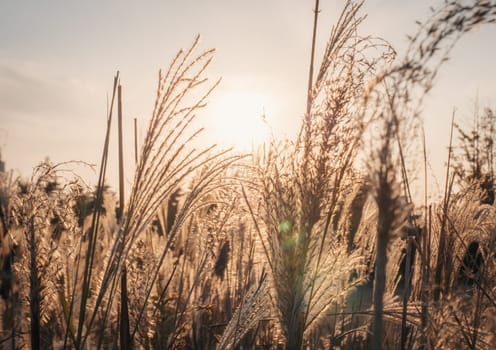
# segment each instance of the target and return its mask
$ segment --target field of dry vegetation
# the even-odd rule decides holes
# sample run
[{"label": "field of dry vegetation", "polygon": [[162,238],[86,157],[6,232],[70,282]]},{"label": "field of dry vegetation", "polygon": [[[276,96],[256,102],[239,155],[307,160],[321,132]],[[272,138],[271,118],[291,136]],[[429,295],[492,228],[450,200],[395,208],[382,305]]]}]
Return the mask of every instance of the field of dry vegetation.
[{"label": "field of dry vegetation", "polygon": [[[91,189],[71,173],[72,163],[38,165],[29,180],[17,179],[5,172],[0,175],[1,252],[0,297],[0,347],[7,349],[304,349],[493,349],[496,343],[496,212],[494,205],[493,143],[496,115],[490,108],[476,116],[476,128],[469,130],[453,124],[443,201],[428,203],[429,187],[421,115],[422,101],[434,84],[436,76],[457,40],[475,27],[496,21],[496,1],[447,1],[420,24],[405,54],[399,57],[386,41],[360,33],[362,3],[347,2],[331,33],[319,68],[311,62],[307,108],[302,118],[300,132],[296,140],[273,140],[252,154],[241,155],[214,147],[194,148],[192,142],[199,133],[193,122],[217,84],[204,77],[215,51],[196,52],[197,39],[190,48],[179,52],[159,77],[155,106],[137,159],[133,185],[126,202],[122,187],[115,195],[105,183],[111,125],[116,123],[112,105],[120,105],[119,80],[116,75],[97,186]],[[425,185],[411,186],[412,167]],[[423,203],[414,203],[413,198],[424,198]]]}]

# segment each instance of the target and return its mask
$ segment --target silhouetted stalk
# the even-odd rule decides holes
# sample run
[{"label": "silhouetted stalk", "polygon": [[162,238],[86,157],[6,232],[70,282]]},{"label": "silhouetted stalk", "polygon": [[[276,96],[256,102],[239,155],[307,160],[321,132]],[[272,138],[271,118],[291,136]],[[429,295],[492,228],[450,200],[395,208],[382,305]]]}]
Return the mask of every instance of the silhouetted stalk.
[{"label": "silhouetted stalk", "polygon": [[479,132],[479,97],[477,92],[477,94],[475,104],[475,117],[474,134],[477,135],[474,140],[475,146],[475,158],[474,162],[476,166],[476,169],[475,174],[476,178],[480,178],[481,177],[482,165],[480,162],[480,158],[479,137],[480,139]]},{"label": "silhouetted stalk", "polygon": [[386,256],[387,252],[387,237],[389,233],[388,221],[385,217],[385,213],[382,213],[381,207],[379,205],[379,215],[377,239],[376,246],[376,256],[374,282],[374,294],[373,298],[374,306],[374,313],[372,337],[372,350],[378,350],[382,349],[382,343],[384,335],[383,318],[383,298],[385,287],[385,276],[386,270],[385,268],[387,260]]},{"label": "silhouetted stalk", "polygon": [[438,250],[437,260],[434,281],[434,293],[433,297],[435,302],[439,301],[441,293],[446,291],[443,288],[443,275],[445,272],[445,255],[447,235],[446,230],[446,226],[451,193],[452,183],[450,180],[450,168],[452,156],[453,136],[454,127],[455,109],[453,109],[451,127],[449,146],[449,150],[446,173],[443,206],[443,212],[440,231]]},{"label": "silhouetted stalk", "polygon": [[395,176],[391,158],[391,136],[395,135],[393,122],[387,121],[385,127],[386,128],[383,139],[383,144],[379,150],[378,160],[379,164],[378,174],[376,174],[378,182],[376,191],[376,199],[378,210],[377,237],[376,242],[376,257],[374,274],[374,287],[373,296],[374,312],[372,332],[372,350],[378,350],[382,349],[384,336],[383,313],[384,305],[383,301],[385,288],[386,277],[387,247],[390,235],[392,231],[396,213],[394,209],[396,204],[394,197],[393,181]]},{"label": "silhouetted stalk", "polygon": [[[412,241],[416,237],[411,237],[410,233],[407,229],[406,236],[406,254],[404,284],[402,312],[401,333],[400,346],[401,350],[405,350],[407,335],[407,313],[410,290],[412,258]],[[401,141],[398,132],[396,135],[400,158],[404,191],[408,204],[413,205],[413,204],[405,161]],[[410,214],[409,221],[412,228],[417,229],[417,225],[414,216]]]},{"label": "silhouetted stalk", "polygon": [[[12,324],[11,344],[11,348],[16,350],[16,345],[15,336],[17,324],[15,319],[16,313],[15,307],[16,303],[15,304],[16,298],[16,294],[14,291],[15,275],[12,270],[11,273],[11,279],[12,277],[11,284],[12,282],[11,289],[11,298],[10,309]],[[11,255],[10,259],[11,267],[13,264],[13,258]]]},{"label": "silhouetted stalk", "polygon": [[[489,169],[490,183],[494,185],[494,179],[495,181],[494,174],[494,165],[493,167],[494,161],[494,141],[495,140],[491,139],[488,146],[489,150],[488,151],[488,163]],[[495,135],[494,122],[494,117],[492,113],[491,115],[492,121],[491,121],[489,129],[489,134],[491,135]]]},{"label": "silhouetted stalk", "polygon": [[[114,84],[112,98],[109,113],[107,120],[107,127],[103,150],[98,183],[96,191],[93,212],[92,221],[88,236],[88,244],[85,261],[85,265],[83,275],[83,279],[81,301],[80,305],[79,318],[75,348],[79,350],[82,349],[83,341],[83,327],[85,316],[91,281],[91,277],[99,224],[101,210],[100,207],[103,202],[104,181],[107,167],[108,153],[113,106],[118,83],[119,72],[118,71],[114,79]],[[87,333],[91,332],[88,328]],[[98,308],[98,304],[94,307]]]},{"label": "silhouetted stalk", "polygon": [[2,227],[2,237],[0,237],[1,240],[8,235],[8,231],[6,214],[4,214],[3,206],[1,204],[0,206],[0,220]]},{"label": "silhouetted stalk", "polygon": [[122,270],[121,277],[121,297],[120,320],[120,350],[128,350],[132,348],[131,344],[131,340],[129,330],[129,318],[128,307],[127,284],[127,273],[125,265]]},{"label": "silhouetted stalk", "polygon": [[407,312],[410,289],[411,262],[412,254],[412,241],[413,237],[410,237],[409,233],[407,233],[406,242],[407,240],[407,246],[405,268],[405,274],[404,278],[405,282],[404,284],[403,299],[402,312],[401,335],[401,347],[400,345],[401,350],[405,350],[406,343],[407,337]]},{"label": "silhouetted stalk", "polygon": [[[79,244],[79,248],[76,255],[75,274],[73,280],[73,288],[71,292],[69,286],[70,302],[69,309],[67,314],[66,321],[66,332],[65,330],[63,349],[66,350],[69,336],[70,335],[74,345],[76,342],[76,336],[77,336],[75,327],[74,327],[72,319],[74,311],[74,306],[77,286],[77,282],[79,279],[79,270],[81,260],[81,256],[82,244]],[[84,222],[81,228],[81,232],[84,232]]]},{"label": "silhouetted stalk", "polygon": [[30,332],[31,344],[31,348],[37,350],[41,347],[40,338],[40,282],[38,274],[38,270],[36,261],[37,253],[37,245],[35,239],[35,233],[34,216],[30,217],[29,230],[29,234],[30,264],[30,309],[31,327]]},{"label": "silhouetted stalk", "polygon": [[[401,350],[405,350],[407,334],[407,312],[410,289],[410,280],[412,253],[412,238],[407,230],[406,235],[406,254],[404,284],[402,307],[402,320],[401,325],[400,348]],[[397,132],[395,136],[397,141],[400,159],[404,193],[408,203],[409,204],[413,205],[409,182],[403,150],[399,133]],[[414,217],[410,214],[409,220],[412,227],[417,227]],[[394,110],[389,92],[386,87],[386,92],[391,109]],[[398,126],[399,121],[395,118],[394,122]]]},{"label": "silhouetted stalk", "polygon": [[317,26],[319,10],[319,0],[315,0],[314,18],[312,38],[311,54],[309,72],[308,84],[307,99],[307,104],[306,115],[309,117],[311,113],[311,109],[313,98],[313,83],[314,67],[315,47],[317,30]]},{"label": "silhouetted stalk", "polygon": [[421,301],[421,313],[420,317],[421,321],[420,334],[420,349],[425,350],[427,347],[427,330],[429,314],[429,289],[430,251],[429,247],[430,237],[430,220],[431,210],[428,206],[428,186],[427,156],[425,135],[425,131],[422,127],[423,144],[424,176],[424,223],[421,236],[421,289],[420,287],[421,295],[420,294]]},{"label": "silhouetted stalk", "polygon": [[124,208],[124,203],[125,199],[124,194],[124,171],[123,148],[123,141],[122,118],[122,88],[119,83],[118,90],[118,148],[119,170],[119,204],[118,215],[117,219],[119,224],[121,224],[123,220]]},{"label": "silhouetted stalk", "polygon": [[[122,118],[122,88],[119,83],[118,90],[118,145],[119,167],[119,201],[118,218],[119,234],[125,234],[121,227],[124,219],[124,208],[125,204],[124,187],[123,141]],[[120,319],[119,327],[120,339],[120,349],[126,350],[131,348],[130,340],[129,321],[128,307],[127,286],[127,271],[124,263],[121,273],[121,302],[119,319]]]},{"label": "silhouetted stalk", "polygon": [[134,118],[134,146],[135,160],[135,164],[138,165],[138,148],[137,131],[137,118]]},{"label": "silhouetted stalk", "polygon": [[[472,333],[471,344],[471,349],[473,350],[477,349],[477,342],[482,315],[483,299],[485,295],[482,287],[479,282],[477,284],[476,304],[474,309],[472,329],[473,329]],[[487,268],[488,262],[484,262],[481,267],[480,276],[484,276]]]}]

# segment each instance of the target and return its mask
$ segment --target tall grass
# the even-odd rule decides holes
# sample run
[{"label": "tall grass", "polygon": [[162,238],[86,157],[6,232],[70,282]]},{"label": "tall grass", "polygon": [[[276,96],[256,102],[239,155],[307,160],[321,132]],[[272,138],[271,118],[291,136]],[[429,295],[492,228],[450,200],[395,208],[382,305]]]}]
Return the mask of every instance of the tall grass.
[{"label": "tall grass", "polygon": [[[258,170],[259,192],[245,198],[256,226],[267,264],[276,314],[282,329],[283,341],[287,349],[298,349],[303,346],[307,338],[318,326],[329,309],[334,305],[354,286],[364,281],[364,261],[360,258],[359,250],[348,251],[349,232],[340,232],[332,226],[348,208],[340,207],[352,190],[351,184],[357,178],[353,166],[366,125],[359,112],[362,107],[362,96],[369,80],[374,76],[375,69],[386,62],[387,54],[393,52],[386,43],[367,37],[360,37],[356,31],[363,18],[358,15],[361,5],[348,2],[331,34],[314,84],[309,92],[311,106],[310,113],[305,115],[299,138],[295,143],[280,146],[271,145],[259,161]],[[369,56],[375,49],[378,56]]]},{"label": "tall grass", "polygon": [[[434,10],[431,17],[421,24],[405,55],[399,58],[387,42],[360,34],[362,2],[347,1],[331,33],[314,77],[315,46],[319,1],[315,6],[307,108],[296,140],[272,141],[248,157],[210,147],[195,147],[194,140],[202,130],[193,125],[219,81],[210,81],[205,74],[215,51],[209,50],[197,54],[198,37],[190,48],[178,52],[165,72],[159,71],[156,100],[137,163],[132,188],[127,201],[121,189],[118,200],[105,184],[114,100],[120,81],[116,75],[109,111],[98,184],[93,191],[79,179],[68,180],[67,165],[41,164],[29,181],[13,181],[1,174],[2,273],[0,307],[2,311],[0,344],[13,349],[21,347],[43,348],[244,349],[342,349],[389,348],[416,349],[490,348],[496,338],[495,206],[487,202],[493,186],[492,134],[481,151],[478,133],[468,134],[458,127],[469,164],[463,163],[450,145],[443,203],[428,203],[426,183],[424,208],[414,207],[409,153],[419,138],[421,105],[458,38],[476,26],[496,21],[495,1],[451,1]],[[481,185],[485,172],[491,181]]]}]

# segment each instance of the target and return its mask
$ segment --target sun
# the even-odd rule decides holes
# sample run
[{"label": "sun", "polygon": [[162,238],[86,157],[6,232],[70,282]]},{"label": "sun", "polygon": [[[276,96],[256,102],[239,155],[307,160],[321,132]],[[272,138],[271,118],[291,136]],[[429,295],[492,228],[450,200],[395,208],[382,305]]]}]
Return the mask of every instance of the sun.
[{"label": "sun", "polygon": [[208,118],[207,132],[214,143],[228,147],[233,147],[238,150],[247,151],[268,140],[270,135],[270,129],[267,122],[266,111],[269,101],[264,96],[251,92],[226,92],[210,102],[208,109]]}]

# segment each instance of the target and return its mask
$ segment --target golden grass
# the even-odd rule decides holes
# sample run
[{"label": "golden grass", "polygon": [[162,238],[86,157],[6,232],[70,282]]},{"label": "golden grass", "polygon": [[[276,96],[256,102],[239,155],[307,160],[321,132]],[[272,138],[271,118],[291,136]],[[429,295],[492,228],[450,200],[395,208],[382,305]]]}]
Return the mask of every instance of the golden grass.
[{"label": "golden grass", "polygon": [[[405,56],[395,60],[395,52],[386,42],[359,34],[362,3],[347,2],[331,34],[314,81],[311,73],[307,112],[303,117],[299,137],[293,141],[272,141],[255,154],[242,156],[208,147],[196,149],[192,142],[201,131],[192,125],[219,81],[210,82],[204,75],[214,55],[213,49],[197,54],[198,37],[189,49],[179,51],[166,71],[159,73],[155,105],[137,163],[132,189],[120,221],[116,219],[116,198],[104,184],[112,113],[110,108],[97,190],[86,188],[79,179],[67,180],[64,165],[41,164],[29,181],[12,180],[0,173],[0,201],[2,252],[0,345],[6,348],[52,348],[235,349],[381,349],[385,348],[416,349],[489,348],[496,340],[496,279],[495,252],[496,212],[489,199],[494,197],[492,135],[476,129],[471,135],[458,126],[465,153],[450,154],[444,203],[424,203],[425,208],[415,207],[409,182],[408,159],[405,155],[421,124],[419,113],[423,99],[435,82],[435,76],[460,36],[480,24],[496,21],[496,1],[449,1],[422,23]],[[373,147],[364,147],[366,132]],[[494,125],[490,110],[486,125]],[[119,81],[115,76],[114,95]],[[474,141],[485,136],[485,142]]]}]

